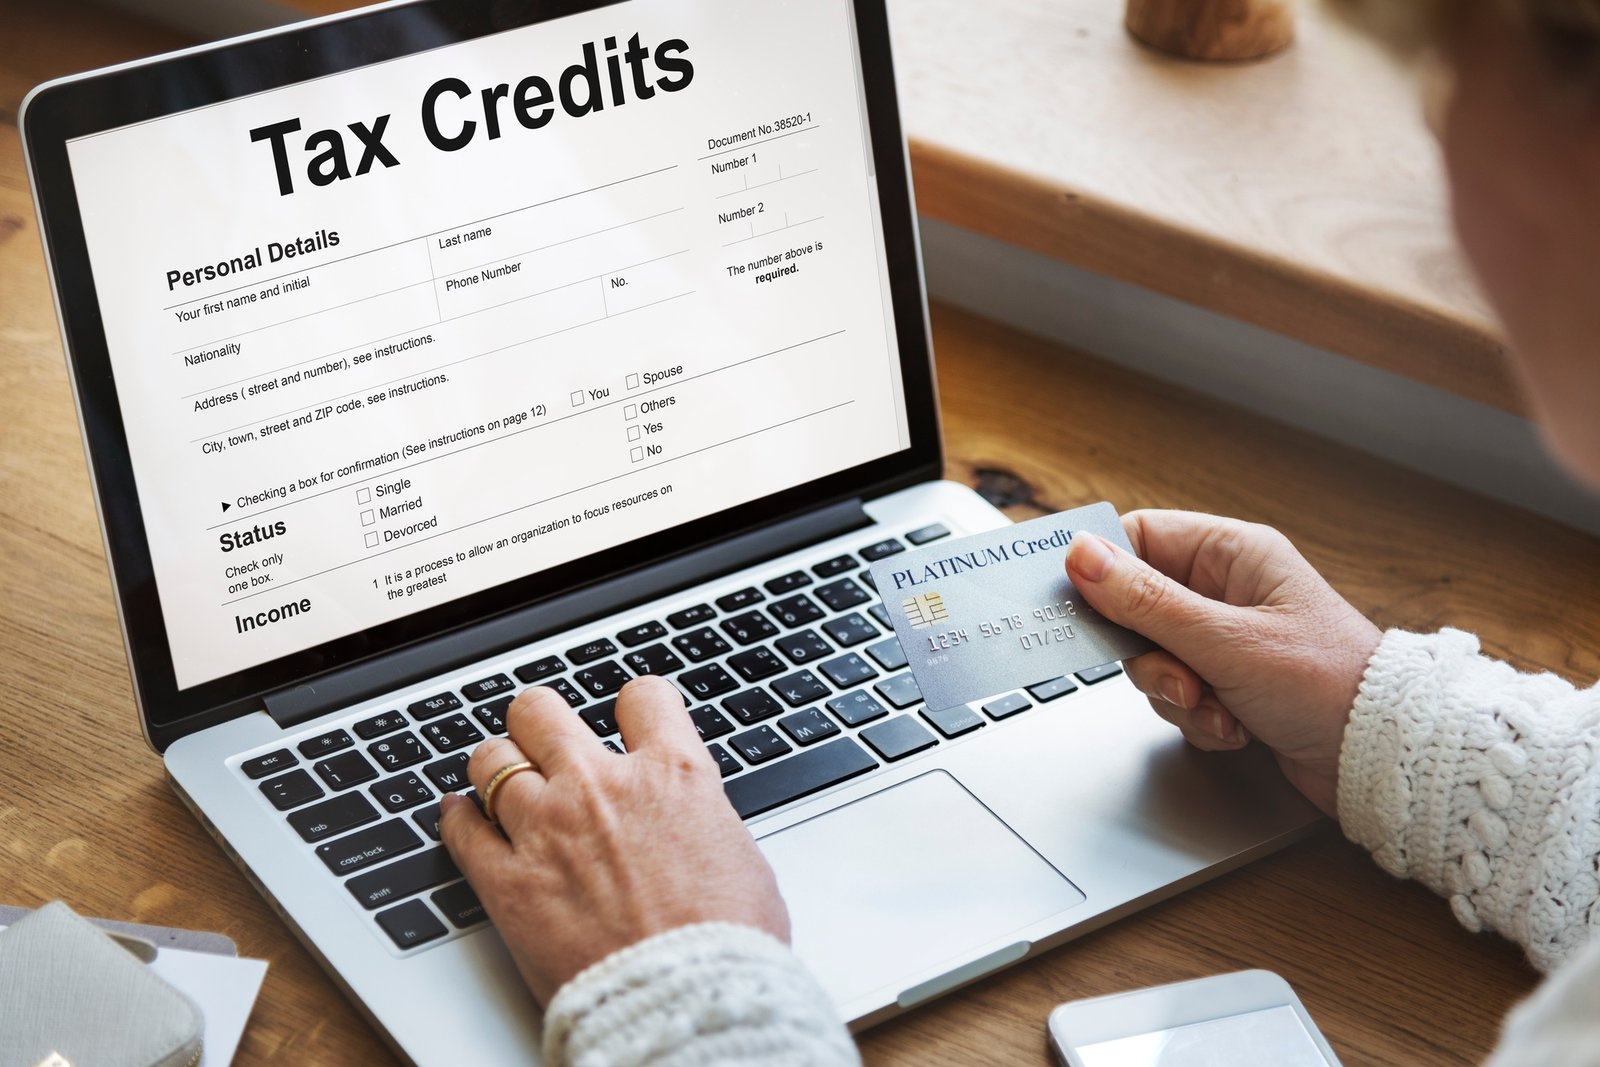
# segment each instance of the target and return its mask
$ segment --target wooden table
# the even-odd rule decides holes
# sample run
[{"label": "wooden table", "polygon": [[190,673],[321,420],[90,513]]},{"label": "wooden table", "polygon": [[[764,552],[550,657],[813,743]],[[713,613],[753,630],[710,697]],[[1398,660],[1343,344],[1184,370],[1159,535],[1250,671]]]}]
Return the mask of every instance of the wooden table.
[{"label": "wooden table", "polygon": [[[389,1064],[393,1057],[166,787],[160,762],[140,737],[15,128],[20,91],[43,76],[165,47],[172,40],[127,20],[101,16],[87,35],[69,3],[44,8],[19,0],[0,0],[0,266],[0,903],[32,905],[60,897],[85,914],[222,931],[271,966],[237,1063]],[[934,309],[950,477],[980,487],[1018,519],[1104,497],[1123,507],[1176,506],[1236,515],[1280,526],[1355,604],[1383,625],[1430,629],[1449,624],[1477,631],[1491,652],[1586,683],[1600,674],[1600,625],[1588,602],[1600,576],[1600,555],[1592,538],[949,309]],[[860,1041],[869,1064],[1048,1063],[1043,1019],[1064,999],[1247,967],[1269,967],[1291,980],[1347,1065],[1474,1063],[1492,1047],[1502,1014],[1537,981],[1510,944],[1461,931],[1440,899],[1385,875],[1331,826],[1315,838],[866,1033]]]}]

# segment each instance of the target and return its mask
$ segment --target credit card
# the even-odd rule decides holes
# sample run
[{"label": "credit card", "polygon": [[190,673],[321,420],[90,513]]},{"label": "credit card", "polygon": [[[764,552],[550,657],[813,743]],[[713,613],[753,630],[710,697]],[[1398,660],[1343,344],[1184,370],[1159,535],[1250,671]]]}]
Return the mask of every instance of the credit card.
[{"label": "credit card", "polygon": [[1154,650],[1153,642],[1108,620],[1088,605],[1067,577],[1064,560],[1073,536],[1086,530],[1133,551],[1113,506],[1103,502],[888,557],[870,567],[877,588],[928,708],[942,710]]}]

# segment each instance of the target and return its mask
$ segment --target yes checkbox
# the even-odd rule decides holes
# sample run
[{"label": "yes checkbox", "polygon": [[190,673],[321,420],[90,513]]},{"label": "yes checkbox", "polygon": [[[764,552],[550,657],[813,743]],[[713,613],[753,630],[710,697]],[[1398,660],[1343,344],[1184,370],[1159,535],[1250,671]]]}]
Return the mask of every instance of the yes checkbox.
[{"label": "yes checkbox", "polygon": [[636,441],[640,439],[641,433],[640,427],[636,426],[630,426],[627,431],[627,437],[629,441]]},{"label": "yes checkbox", "polygon": [[362,488],[357,491],[356,500],[358,504],[365,504],[371,502],[372,496],[370,488]]},{"label": "yes checkbox", "polygon": [[368,532],[365,536],[365,544],[367,548],[377,547],[379,539],[377,532]]}]

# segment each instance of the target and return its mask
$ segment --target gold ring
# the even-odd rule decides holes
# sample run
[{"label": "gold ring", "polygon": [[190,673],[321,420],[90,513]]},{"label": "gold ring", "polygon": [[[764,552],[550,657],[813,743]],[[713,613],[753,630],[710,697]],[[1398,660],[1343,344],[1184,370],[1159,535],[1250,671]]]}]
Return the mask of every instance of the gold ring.
[{"label": "gold ring", "polygon": [[495,813],[495,793],[503,782],[516,773],[524,771],[536,771],[537,769],[532,762],[524,760],[509,764],[496,772],[487,783],[482,793],[484,815],[490,822],[498,823]]}]

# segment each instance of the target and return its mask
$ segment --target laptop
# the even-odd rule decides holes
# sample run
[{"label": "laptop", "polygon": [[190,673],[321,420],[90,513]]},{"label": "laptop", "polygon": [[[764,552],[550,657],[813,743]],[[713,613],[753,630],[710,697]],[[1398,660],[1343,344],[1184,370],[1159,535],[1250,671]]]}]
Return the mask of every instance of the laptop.
[{"label": "laptop", "polygon": [[143,729],[187,805],[399,1054],[415,1064],[536,1062],[539,1016],[498,936],[437,838],[439,796],[468,788],[464,763],[525,686],[552,685],[605,746],[624,747],[611,711],[620,685],[645,672],[673,679],[724,774],[727,794],[772,863],[792,913],[795,947],[857,1029],[887,1018],[1295,840],[1317,817],[1260,753],[1201,756],[1151,713],[1115,664],[993,695],[951,736],[925,710],[866,570],[877,558],[1008,521],[968,488],[941,480],[942,455],[915,219],[883,0],[457,0],[387,5],[53,82],[30,94],[20,119]]}]

